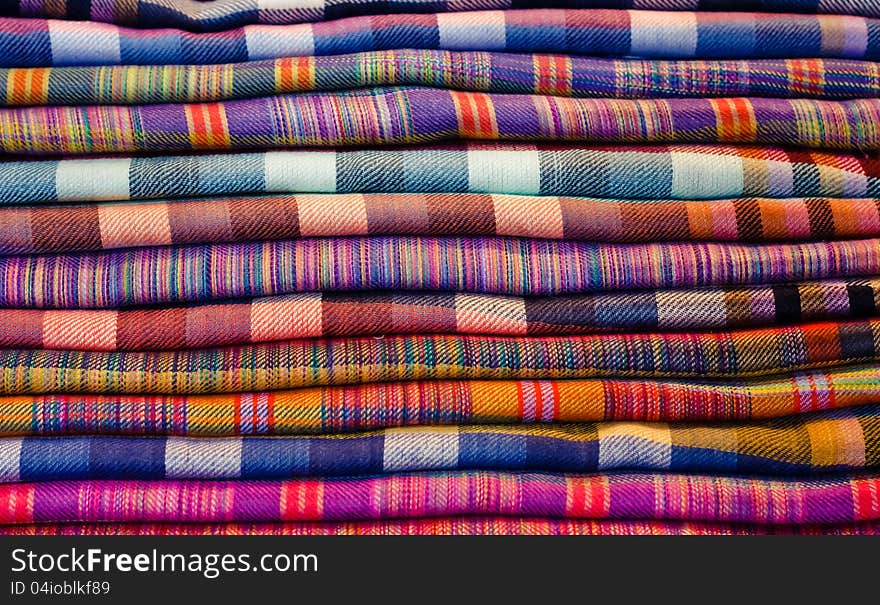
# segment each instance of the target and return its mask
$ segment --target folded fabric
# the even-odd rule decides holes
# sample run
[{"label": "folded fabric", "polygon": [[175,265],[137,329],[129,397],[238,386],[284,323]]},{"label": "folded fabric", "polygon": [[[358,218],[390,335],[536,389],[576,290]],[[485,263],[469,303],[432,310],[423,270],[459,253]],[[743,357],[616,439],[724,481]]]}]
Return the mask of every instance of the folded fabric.
[{"label": "folded fabric", "polygon": [[0,307],[78,309],[119,307],[331,290],[348,291],[392,289],[445,291],[518,295],[547,295],[655,288],[730,286],[880,275],[880,239],[782,244],[672,243],[626,245],[539,239],[379,237],[373,238],[315,238],[266,242],[147,248],[90,253],[0,257]]},{"label": "folded fabric", "polygon": [[5,67],[36,67],[54,65],[189,64],[228,63],[295,56],[328,55],[401,48],[457,50],[512,51],[681,58],[726,58],[831,57],[873,60],[880,58],[880,20],[851,16],[829,16],[753,13],[721,13],[538,9],[417,15],[385,15],[348,18],[334,21],[292,25],[251,25],[214,34],[201,34],[171,29],[141,31],[102,23],[0,18]]},{"label": "folded fabric", "polygon": [[709,377],[725,378],[755,376],[826,367],[847,363],[866,363],[880,360],[880,319],[725,332],[606,335],[553,337],[421,336],[391,336],[380,338],[309,339],[238,347],[154,352],[113,352],[1,349],[0,354],[0,392],[7,394],[76,393],[133,393],[172,394],[259,391],[314,386],[425,379],[503,379]]},{"label": "folded fabric", "polygon": [[136,247],[287,239],[316,236],[389,235],[489,235],[629,243],[675,241],[727,241],[756,242],[864,238],[880,237],[880,198],[744,198],[704,201],[629,201],[587,198],[460,193],[452,194],[324,194],[195,199],[163,202],[22,206],[0,206],[0,254],[91,251]]},{"label": "folded fabric", "polygon": [[392,519],[376,522],[235,523],[58,523],[0,525],[0,535],[170,535],[174,536],[191,535],[876,535],[880,534],[880,523],[872,522],[825,525],[773,525],[656,521],[617,521],[543,518],[462,516],[418,519]]},{"label": "folded fabric", "polygon": [[200,348],[308,338],[397,334],[432,334],[543,335],[644,330],[689,330],[735,328],[880,315],[880,277],[861,280],[834,280],[777,285],[677,290],[655,290],[544,297],[517,297],[475,294],[422,292],[303,293],[205,305],[113,310],[66,310],[0,309],[0,347],[104,351]]},{"label": "folded fabric", "polygon": [[0,15],[98,21],[145,28],[175,27],[195,31],[216,31],[252,24],[287,24],[337,19],[345,17],[376,14],[454,12],[466,10],[524,8],[615,8],[653,10],[748,10],[752,11],[845,14],[880,17],[880,8],[871,0],[717,0],[540,0],[470,0],[463,2],[452,0],[432,0],[428,1],[396,0],[278,0],[271,2],[256,0],[213,0],[209,2],[190,0],[11,0],[0,5]]},{"label": "folded fabric", "polygon": [[481,423],[538,423],[616,420],[663,421],[706,421],[759,419],[880,402],[880,364],[825,370],[813,370],[772,378],[725,381],[626,380],[610,379],[518,381],[514,380],[416,381],[360,384],[253,393],[177,396],[145,395],[23,395],[0,397],[0,434],[8,436],[84,434],[138,434],[215,436],[245,434],[272,435],[338,433],[384,427]]},{"label": "folded fabric", "polygon": [[90,436],[0,438],[0,482],[93,479],[281,479],[312,476],[326,477],[441,470],[486,470],[580,472],[636,470],[692,473],[788,476],[874,469],[880,466],[880,405],[866,405],[814,414],[802,414],[769,421],[731,424],[597,423],[539,425],[407,427],[344,435],[265,437],[134,437]]},{"label": "folded fabric", "polygon": [[837,101],[806,99],[727,98],[719,99],[587,99],[532,95],[498,94],[416,87],[378,88],[349,91],[288,95],[200,104],[173,104],[122,106],[47,106],[0,109],[0,151],[10,154],[90,154],[409,144],[452,140],[561,141],[604,143],[752,143],[833,149],[874,151],[880,149],[880,98]]},{"label": "folded fabric", "polygon": [[89,105],[202,102],[300,92],[341,90],[371,86],[416,85],[476,91],[582,97],[659,98],[682,97],[804,97],[835,99],[880,97],[880,74],[877,63],[834,59],[763,59],[727,61],[683,61],[593,58],[565,55],[517,54],[396,49],[343,55],[290,58],[232,64],[198,65],[110,66],[0,69],[0,105]]},{"label": "folded fabric", "polygon": [[667,474],[555,474],[482,471],[399,473],[363,479],[323,478],[276,481],[127,481],[97,480],[0,484],[0,523],[121,522],[202,522],[348,521],[470,515],[642,520],[646,519],[765,524],[834,524],[875,521],[880,517],[880,476],[859,475],[803,480]]},{"label": "folded fabric", "polygon": [[[819,197],[880,198],[880,158],[879,154],[838,153],[790,148],[686,145],[606,147],[540,146],[521,144],[473,143],[463,145],[334,151],[283,151],[210,155],[106,158],[0,162],[0,205],[167,198],[244,193],[289,193],[293,192],[340,193],[502,193],[536,195],[588,196],[616,199],[668,199],[701,200],[747,197]],[[129,228],[139,230],[146,228],[137,222]]]}]

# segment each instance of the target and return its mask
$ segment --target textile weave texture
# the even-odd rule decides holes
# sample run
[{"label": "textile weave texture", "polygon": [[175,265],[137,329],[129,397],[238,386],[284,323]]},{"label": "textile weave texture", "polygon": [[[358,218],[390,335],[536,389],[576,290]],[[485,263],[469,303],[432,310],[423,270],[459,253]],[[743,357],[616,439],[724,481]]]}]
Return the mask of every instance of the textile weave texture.
[{"label": "textile weave texture", "polygon": [[463,11],[520,8],[614,8],[622,9],[703,11],[722,10],[753,10],[757,11],[842,14],[880,17],[880,10],[872,0],[718,0],[540,0],[432,0],[415,2],[411,0],[312,0],[305,3],[294,0],[266,3],[259,0],[214,0],[207,2],[192,0],[11,0],[0,7],[0,15],[96,21],[146,28],[174,27],[194,31],[217,31],[252,24],[286,24],[330,20],[359,15]]},{"label": "textile weave texture", "polygon": [[17,206],[0,207],[0,254],[93,251],[136,247],[287,239],[318,236],[387,235],[488,235],[609,242],[716,241],[762,242],[876,238],[880,235],[880,198],[745,198],[687,201],[626,201],[590,198],[461,193],[457,194],[311,194],[195,199],[163,202]]},{"label": "textile weave texture", "polygon": [[46,536],[63,535],[168,535],[173,536],[196,535],[876,535],[880,534],[880,523],[874,522],[822,525],[769,525],[652,521],[612,521],[568,519],[467,516],[400,520],[388,520],[377,522],[250,523],[109,523],[87,524],[80,523],[0,525],[0,535]]},{"label": "textile weave texture", "polygon": [[0,534],[299,535],[551,534],[574,535],[880,534],[880,6],[873,0],[39,0],[0,1],[0,520]]},{"label": "textile weave texture", "polygon": [[634,520],[650,519],[731,523],[792,524],[837,524],[876,521],[880,515],[880,479],[875,475],[845,475],[811,479],[777,479],[698,475],[613,473],[599,474],[512,473],[497,471],[436,472],[430,473],[398,473],[368,478],[322,478],[279,481],[180,481],[176,480],[132,481],[94,480],[0,484],[0,523],[119,522],[215,522],[346,521],[470,515]]},{"label": "textile weave texture", "polygon": [[410,144],[451,140],[560,141],[603,143],[751,143],[862,151],[880,150],[880,98],[839,101],[753,98],[632,100],[628,99],[579,99],[539,95],[491,94],[418,87],[374,88],[362,90],[269,97],[201,104],[114,106],[48,106],[0,109],[0,151],[12,154],[89,154],[186,151]]},{"label": "textile weave texture", "polygon": [[296,56],[331,55],[398,48],[556,53],[679,58],[839,58],[877,60],[880,56],[880,20],[854,16],[753,13],[660,12],[624,10],[572,10],[540,9],[413,15],[384,15],[349,18],[335,21],[281,26],[250,25],[213,34],[200,34],[171,29],[141,31],[100,23],[29,19],[0,18],[5,67],[28,67],[76,65],[188,64],[229,63]]},{"label": "textile weave texture", "polygon": [[114,310],[33,310],[0,308],[0,347],[107,351],[199,348],[306,338],[398,334],[430,334],[541,335],[653,330],[680,330],[723,329],[880,315],[880,278],[862,280],[834,280],[777,285],[677,290],[642,290],[631,292],[542,297],[517,297],[463,293],[451,294],[414,292],[306,293],[203,305]]},{"label": "textile weave texture", "polygon": [[8,436],[69,434],[238,435],[273,435],[337,433],[397,426],[446,425],[481,423],[529,423],[609,421],[716,421],[761,419],[875,403],[880,399],[880,364],[807,371],[770,378],[707,381],[703,379],[677,380],[574,379],[560,380],[462,380],[367,383],[266,392],[176,396],[142,395],[17,395],[0,397],[0,434]]},{"label": "textile weave texture", "polygon": [[799,97],[837,99],[880,97],[880,73],[876,62],[830,59],[683,61],[593,58],[579,56],[395,49],[335,56],[317,56],[215,65],[110,66],[0,69],[0,105],[87,105],[200,102],[325,90],[341,90],[371,86],[412,85],[489,92],[581,97],[651,98],[688,97]]},{"label": "textile weave texture", "polygon": [[381,338],[308,339],[237,347],[151,352],[104,352],[0,349],[0,390],[4,394],[79,393],[137,393],[170,394],[259,391],[314,386],[424,379],[501,379],[710,377],[714,378],[755,377],[838,365],[876,362],[880,356],[880,319],[834,323],[801,324],[796,326],[734,331],[544,337],[505,337],[437,335],[389,336]]},{"label": "textile weave texture", "polygon": [[880,274],[880,239],[846,240],[790,244],[672,243],[626,245],[537,239],[378,237],[374,238],[321,238],[180,247],[141,248],[88,254],[62,254],[0,257],[0,307],[79,309],[199,301],[325,290],[352,291],[382,289],[425,290],[518,295],[549,295],[621,290],[745,285],[866,276]]},{"label": "textile weave texture", "polygon": [[248,193],[496,193],[648,200],[711,200],[744,197],[799,197],[880,198],[880,155],[769,147],[674,145],[610,147],[538,146],[523,144],[475,143],[468,145],[351,150],[295,151],[202,155],[18,161],[0,162],[0,205],[10,205],[108,200],[136,200]]},{"label": "textile weave texture", "polygon": [[607,472],[628,470],[775,476],[791,476],[874,469],[880,466],[880,405],[867,405],[811,415],[801,415],[757,423],[730,424],[596,423],[540,425],[410,427],[344,435],[210,438],[85,436],[0,438],[0,482],[94,479],[276,479],[364,475],[421,471],[483,469],[515,471]]}]

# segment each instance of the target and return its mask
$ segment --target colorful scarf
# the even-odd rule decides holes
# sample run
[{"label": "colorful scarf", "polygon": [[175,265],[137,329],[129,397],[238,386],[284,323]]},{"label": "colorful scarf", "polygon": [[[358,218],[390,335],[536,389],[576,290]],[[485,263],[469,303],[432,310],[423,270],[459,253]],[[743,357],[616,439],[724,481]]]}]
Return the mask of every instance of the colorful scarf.
[{"label": "colorful scarf", "polygon": [[777,479],[668,474],[570,474],[514,473],[495,471],[459,471],[423,473],[398,473],[368,478],[321,478],[280,481],[184,481],[174,480],[128,481],[96,480],[0,484],[0,523],[88,523],[99,522],[204,523],[232,522],[251,523],[302,521],[349,521],[473,515],[623,520],[666,520],[779,525],[802,524],[843,524],[873,521],[880,519],[880,478],[874,475],[844,475],[818,479]]},{"label": "colorful scarf", "polygon": [[872,316],[880,315],[880,278],[861,280],[835,280],[778,285],[677,290],[663,290],[542,297],[517,297],[463,293],[449,294],[413,292],[304,293],[203,305],[114,310],[60,310],[0,309],[0,347],[33,348],[102,351],[126,351],[197,348],[248,344],[304,338],[402,334],[554,335],[647,330],[682,330],[721,329]]},{"label": "colorful scarf", "polygon": [[365,475],[422,471],[485,469],[510,471],[607,472],[630,470],[690,473],[788,476],[874,469],[880,466],[880,405],[866,405],[811,415],[799,415],[771,421],[735,424],[593,423],[540,425],[407,427],[343,435],[209,438],[84,436],[0,438],[0,482],[106,479],[231,479],[252,480]]},{"label": "colorful scarf", "polygon": [[107,352],[4,349],[0,351],[0,390],[4,394],[79,393],[141,393],[162,394],[227,393],[400,380],[453,379],[659,378],[740,378],[827,367],[845,363],[868,363],[880,360],[880,320],[806,324],[796,326],[735,331],[547,337],[509,337],[422,335],[306,340],[225,348],[148,352]]},{"label": "colorful scarf", "polygon": [[108,66],[0,69],[0,105],[89,105],[200,102],[270,96],[275,94],[341,90],[374,86],[410,85],[498,93],[536,94],[569,97],[661,98],[682,97],[799,97],[833,99],[871,98],[880,96],[880,74],[877,63],[834,59],[762,59],[731,61],[680,61],[594,58],[574,56],[398,49],[334,56],[318,56],[215,65]]},{"label": "colorful scarf", "polygon": [[367,383],[268,392],[177,396],[143,395],[20,395],[0,397],[0,434],[8,436],[83,434],[180,435],[200,436],[326,434],[400,426],[472,424],[477,423],[534,423],[610,421],[745,421],[880,402],[880,364],[865,366],[806,371],[776,378],[740,379],[734,381],[583,379],[551,380],[462,380]]},{"label": "colorful scarf", "polygon": [[865,151],[880,150],[880,98],[837,101],[751,98],[634,100],[626,99],[581,99],[534,95],[496,94],[402,87],[267,97],[205,104],[61,107],[43,106],[0,110],[0,151],[12,154],[87,154],[409,144],[454,140],[557,141],[608,143],[750,143]]},{"label": "colorful scarf", "polygon": [[98,253],[0,257],[0,307],[79,309],[205,301],[237,297],[252,297],[323,290],[353,291],[383,289],[425,290],[518,295],[549,295],[621,290],[745,285],[866,276],[880,274],[880,239],[787,244],[677,243],[623,245],[538,239],[378,237],[374,238],[326,238],[179,247],[143,248]]},{"label": "colorful scarf", "polygon": [[257,193],[488,193],[654,200],[710,200],[746,197],[811,197],[880,198],[880,154],[845,153],[765,147],[684,145],[608,147],[546,146],[477,143],[464,145],[333,151],[277,151],[261,153],[0,162],[0,205],[149,199]]},{"label": "colorful scarf", "polygon": [[473,235],[527,237],[626,243],[706,241],[766,242],[880,238],[880,198],[843,199],[827,198],[742,198],[706,201],[624,201],[607,199],[462,193],[458,194],[327,194],[195,199],[165,202],[23,206],[0,206],[0,254],[91,251],[153,246],[274,240],[319,236],[391,235]]},{"label": "colorful scarf", "polygon": [[0,6],[0,276],[0,534],[144,533],[158,535],[263,533],[279,535],[590,534],[880,534],[880,11],[872,0],[527,0],[427,0],[271,0],[20,0]]},{"label": "colorful scarf", "polygon": [[538,9],[414,15],[385,15],[348,18],[336,21],[276,26],[251,25],[214,34],[200,34],[171,29],[140,31],[103,23],[1,18],[0,25],[5,52],[4,67],[31,67],[77,65],[131,65],[228,63],[312,55],[332,55],[399,48],[556,53],[679,58],[774,58],[807,57],[877,60],[880,56],[880,20],[851,16],[823,16],[765,13],[724,13]]},{"label": "colorful scarf", "polygon": [[304,3],[293,0],[267,3],[256,0],[215,0],[208,2],[189,0],[11,0],[0,6],[0,15],[96,21],[146,28],[162,28],[173,27],[195,31],[219,31],[251,24],[288,24],[337,19],[354,16],[379,14],[449,12],[472,10],[523,8],[619,8],[649,10],[749,11],[843,14],[880,17],[880,8],[871,0],[750,0],[744,3],[740,0],[540,0],[469,0],[465,3],[455,0],[435,0],[414,2],[410,0],[314,0]]}]

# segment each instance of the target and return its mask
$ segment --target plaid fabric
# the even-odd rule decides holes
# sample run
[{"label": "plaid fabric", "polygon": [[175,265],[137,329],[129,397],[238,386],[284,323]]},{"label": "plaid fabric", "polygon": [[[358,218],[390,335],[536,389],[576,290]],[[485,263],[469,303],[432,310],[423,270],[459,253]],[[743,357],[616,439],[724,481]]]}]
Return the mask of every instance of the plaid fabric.
[{"label": "plaid fabric", "polygon": [[724,146],[560,147],[484,143],[467,145],[338,151],[281,151],[257,153],[48,161],[0,161],[0,205],[50,202],[153,199],[243,193],[333,192],[344,193],[485,193],[578,196],[626,199],[673,199],[696,200],[747,197],[827,197],[880,198],[880,156],[777,148]]},{"label": "plaid fabric", "polygon": [[137,393],[170,394],[259,391],[314,386],[425,379],[513,379],[679,377],[744,377],[818,368],[837,364],[871,362],[880,359],[880,319],[734,331],[547,337],[504,337],[429,335],[373,337],[320,340],[313,339],[237,347],[159,352],[97,352],[0,349],[0,390],[4,394],[75,393]]},{"label": "plaid fabric", "polygon": [[105,308],[330,290],[345,291],[385,289],[446,291],[518,295],[550,295],[638,289],[763,284],[831,278],[853,278],[880,274],[880,243],[877,239],[789,244],[673,243],[624,245],[515,238],[376,238],[323,238],[182,247],[143,248],[87,254],[0,257],[0,307],[79,309]]},{"label": "plaid fabric", "polygon": [[166,202],[89,204],[0,208],[0,254],[90,251],[134,247],[288,239],[315,236],[394,235],[488,235],[609,242],[718,241],[758,242],[861,238],[880,237],[880,198],[843,199],[825,198],[742,198],[707,201],[625,201],[589,198],[461,194],[326,194],[194,199]]},{"label": "plaid fabric", "polygon": [[880,405],[866,405],[810,415],[801,415],[763,422],[733,424],[595,423],[542,425],[410,427],[343,435],[220,438],[79,436],[0,438],[0,482],[94,479],[281,479],[312,476],[327,477],[422,471],[481,469],[517,471],[604,472],[624,470],[754,474],[787,476],[872,469],[880,466]]},{"label": "plaid fabric", "polygon": [[513,423],[579,422],[611,420],[638,421],[705,421],[758,419],[880,402],[880,365],[827,370],[814,370],[770,379],[725,381],[625,380],[616,379],[516,381],[417,381],[363,384],[266,392],[184,396],[134,395],[57,395],[0,397],[0,434],[10,436],[66,434],[140,434],[205,436],[246,434],[271,435],[336,433],[396,426],[437,425],[502,422]]},{"label": "plaid fabric", "polygon": [[252,24],[286,24],[336,19],[353,16],[378,14],[444,12],[484,9],[504,9],[534,6],[545,8],[615,8],[657,10],[744,10],[744,6],[756,11],[845,14],[880,17],[880,8],[871,0],[754,0],[744,3],[740,0],[540,0],[428,0],[311,0],[305,3],[294,0],[267,2],[259,0],[214,0],[210,2],[187,0],[10,0],[0,6],[0,15],[98,21],[147,28],[175,27],[195,31],[215,31]]},{"label": "plaid fabric", "polygon": [[668,97],[776,97],[861,98],[880,96],[880,76],[877,63],[829,59],[751,60],[727,61],[663,61],[593,58],[565,55],[542,55],[397,49],[337,56],[304,57],[221,65],[184,65],[71,67],[0,69],[0,105],[84,105],[219,101],[226,99],[271,96],[276,94],[395,85],[416,85],[488,92],[536,94],[564,96],[639,98]]},{"label": "plaid fabric", "polygon": [[826,524],[874,521],[880,517],[880,478],[873,475],[842,476],[824,479],[786,480],[674,474],[551,474],[486,471],[460,471],[417,474],[401,473],[362,479],[303,479],[283,481],[80,481],[0,484],[0,523],[117,522],[207,522],[346,521],[469,515],[641,520],[645,519],[768,524]]},{"label": "plaid fabric", "polygon": [[191,64],[239,62],[295,56],[328,55],[399,48],[533,52],[681,58],[725,58],[828,57],[874,60],[880,58],[880,21],[861,17],[744,13],[659,12],[615,10],[566,10],[542,9],[415,15],[385,15],[349,18],[331,22],[276,26],[253,25],[216,34],[198,34],[172,29],[141,31],[102,23],[0,18],[0,35],[6,67],[36,67],[54,65]]},{"label": "plaid fabric", "polygon": [[471,294],[446,294],[427,292],[306,293],[205,305],[123,310],[42,310],[0,309],[0,347],[107,351],[198,348],[319,337],[366,335],[443,333],[448,334],[527,335],[572,334],[642,330],[684,330],[717,329],[880,315],[880,278],[848,281],[834,280],[781,285],[678,290],[662,290],[547,297],[517,297]]},{"label": "plaid fabric", "polygon": [[86,154],[271,148],[408,144],[454,140],[561,141],[609,143],[759,143],[848,150],[880,150],[880,99],[829,101],[806,99],[581,99],[534,95],[492,94],[424,88],[377,88],[351,91],[280,96],[202,104],[61,107],[53,106],[0,109],[0,151],[12,154]]},{"label": "plaid fabric", "polygon": [[538,518],[494,517],[467,517],[389,520],[378,522],[332,522],[255,524],[239,523],[218,523],[180,524],[159,523],[41,524],[0,525],[0,535],[285,535],[876,535],[880,534],[880,523],[866,522],[849,524],[788,526],[657,521],[614,521]]}]

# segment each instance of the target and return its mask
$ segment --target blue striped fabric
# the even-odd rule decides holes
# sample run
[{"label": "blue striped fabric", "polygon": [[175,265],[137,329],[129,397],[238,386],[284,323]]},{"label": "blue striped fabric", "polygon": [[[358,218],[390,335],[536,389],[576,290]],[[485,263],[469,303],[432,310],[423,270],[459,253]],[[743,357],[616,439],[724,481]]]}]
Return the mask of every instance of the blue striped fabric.
[{"label": "blue striped fabric", "polygon": [[811,152],[768,147],[675,145],[643,147],[559,146],[492,144],[330,151],[278,151],[274,152],[68,160],[14,161],[0,163],[0,205],[170,198],[247,193],[456,193],[461,192],[580,196],[627,199],[715,199],[745,197],[880,197],[880,159],[875,155]]},{"label": "blue striped fabric", "polygon": [[287,24],[330,20],[363,15],[407,13],[436,13],[483,9],[498,10],[517,8],[598,8],[651,10],[748,11],[838,14],[880,17],[880,5],[874,0],[466,0],[338,0],[277,0],[273,2],[264,0],[6,0],[0,4],[0,15],[98,21],[143,28],[180,28],[192,31],[218,31],[253,24]]},{"label": "blue striped fabric", "polygon": [[873,60],[880,58],[880,20],[849,16],[778,14],[545,9],[541,10],[479,11],[433,15],[387,15],[351,18],[328,22],[274,26],[252,25],[215,34],[199,34],[171,29],[144,31],[100,23],[82,23],[33,19],[0,18],[0,40],[6,67],[29,67],[75,65],[226,63],[294,56],[329,55],[396,48],[459,50],[483,50],[680,58],[831,57]]},{"label": "blue striped fabric", "polygon": [[[871,468],[880,465],[880,405],[869,405],[758,422],[705,425],[682,423],[594,423],[547,425],[404,427],[371,432],[314,436],[201,438],[87,436],[0,438],[0,482],[89,479],[280,479],[308,475],[337,476],[417,471],[478,469],[583,472],[622,470],[652,470],[682,472],[728,472],[790,475]],[[847,443],[861,443],[860,453],[843,448],[833,452],[822,445],[844,431],[848,432]],[[810,440],[821,434],[825,439]]]}]

